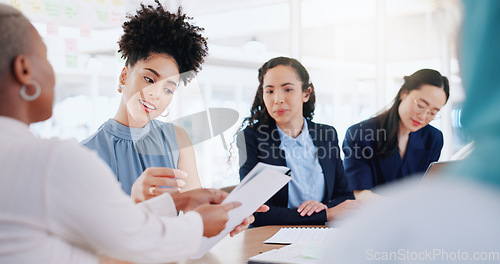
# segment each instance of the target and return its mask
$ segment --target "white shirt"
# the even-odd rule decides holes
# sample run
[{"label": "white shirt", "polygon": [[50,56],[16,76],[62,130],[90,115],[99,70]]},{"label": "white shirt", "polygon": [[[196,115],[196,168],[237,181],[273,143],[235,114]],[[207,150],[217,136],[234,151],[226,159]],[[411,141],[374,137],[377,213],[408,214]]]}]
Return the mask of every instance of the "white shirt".
[{"label": "white shirt", "polygon": [[500,205],[500,190],[478,182],[461,180],[457,177],[450,176],[444,179],[438,178],[423,182],[413,179],[387,186],[382,193],[388,197],[367,206],[357,214],[345,219],[338,231],[324,250],[325,255],[321,263],[483,263],[499,263],[500,257]]},{"label": "white shirt", "polygon": [[107,165],[102,161],[95,154],[74,142],[55,139],[40,139],[30,132],[27,125],[14,119],[0,117],[0,263],[97,263],[99,253],[114,258],[143,263],[152,262],[170,262],[184,259],[197,252],[203,233],[203,223],[200,215],[195,212],[189,212],[182,216],[176,217],[176,209],[171,196],[165,194],[137,205],[124,193]]}]

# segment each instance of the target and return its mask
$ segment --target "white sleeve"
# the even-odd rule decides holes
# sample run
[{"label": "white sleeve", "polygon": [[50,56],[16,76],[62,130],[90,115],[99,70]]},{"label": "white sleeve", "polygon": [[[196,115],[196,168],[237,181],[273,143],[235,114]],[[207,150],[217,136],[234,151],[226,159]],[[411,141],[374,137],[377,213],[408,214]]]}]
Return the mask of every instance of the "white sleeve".
[{"label": "white sleeve", "polygon": [[138,206],[146,210],[159,216],[168,216],[173,217],[177,216],[177,213],[176,209],[175,204],[171,196],[167,193],[164,194],[140,203],[136,206]]},{"label": "white sleeve", "polygon": [[160,196],[141,205],[137,205],[122,190],[108,166],[93,153],[71,142],[64,142],[57,145],[51,155],[46,173],[45,188],[46,192],[45,196],[46,220],[49,224],[51,231],[72,243],[87,249],[97,254],[103,254],[113,258],[143,263],[152,262],[172,262],[182,260],[197,252],[201,242],[203,231],[203,223],[200,215],[195,212],[190,212],[182,216],[176,217],[176,209],[172,199],[168,194]]}]

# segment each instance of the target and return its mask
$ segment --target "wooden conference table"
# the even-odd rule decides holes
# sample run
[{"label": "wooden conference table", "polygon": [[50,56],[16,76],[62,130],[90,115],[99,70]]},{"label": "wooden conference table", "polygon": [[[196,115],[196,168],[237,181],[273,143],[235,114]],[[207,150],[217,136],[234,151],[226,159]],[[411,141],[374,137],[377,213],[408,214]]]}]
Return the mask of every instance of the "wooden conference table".
[{"label": "wooden conference table", "polygon": [[[266,240],[276,233],[280,228],[286,226],[265,226],[249,229],[244,231],[234,237],[227,236],[212,248],[206,255],[199,259],[190,259],[183,261],[177,263],[180,264],[193,264],[197,263],[210,264],[240,264],[247,263],[250,257],[266,251],[283,247],[285,245],[267,244],[261,243]],[[108,260],[104,261],[101,261],[101,264],[108,264],[127,263],[125,262],[119,262]],[[323,226],[307,226],[310,227],[325,227]]]}]

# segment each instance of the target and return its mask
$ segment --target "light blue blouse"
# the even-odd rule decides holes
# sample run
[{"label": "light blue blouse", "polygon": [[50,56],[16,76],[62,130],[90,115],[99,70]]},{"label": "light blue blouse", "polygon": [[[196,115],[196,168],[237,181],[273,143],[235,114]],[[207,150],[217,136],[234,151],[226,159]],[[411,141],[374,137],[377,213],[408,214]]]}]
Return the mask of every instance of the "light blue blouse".
[{"label": "light blue blouse", "polygon": [[101,158],[107,163],[115,174],[123,189],[126,193],[130,195],[132,186],[135,181],[143,172],[147,167],[167,167],[176,169],[179,157],[179,153],[174,126],[172,123],[165,123],[154,119],[142,128],[133,128],[122,125],[113,119],[109,119],[92,135],[80,143],[85,146],[96,151]]},{"label": "light blue blouse", "polygon": [[279,148],[285,152],[285,158],[287,166],[292,171],[293,177],[289,184],[289,191],[288,208],[296,208],[304,202],[308,200],[322,201],[325,194],[325,182],[323,172],[318,159],[317,152],[317,148],[314,144],[308,130],[307,122],[304,118],[304,124],[301,133],[295,138],[288,136],[278,125],[277,127],[281,142]]}]

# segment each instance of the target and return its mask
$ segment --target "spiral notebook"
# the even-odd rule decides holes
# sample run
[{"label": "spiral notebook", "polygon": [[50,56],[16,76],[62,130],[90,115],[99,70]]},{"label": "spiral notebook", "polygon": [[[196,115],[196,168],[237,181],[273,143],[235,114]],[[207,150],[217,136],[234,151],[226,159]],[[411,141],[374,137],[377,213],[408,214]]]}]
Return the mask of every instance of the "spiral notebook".
[{"label": "spiral notebook", "polygon": [[274,235],[262,243],[269,244],[292,244],[296,242],[305,242],[309,241],[314,242],[321,242],[326,240],[330,237],[332,237],[334,232],[336,232],[336,228],[320,227],[290,227],[286,228],[282,228]]}]

